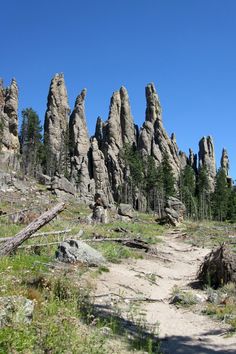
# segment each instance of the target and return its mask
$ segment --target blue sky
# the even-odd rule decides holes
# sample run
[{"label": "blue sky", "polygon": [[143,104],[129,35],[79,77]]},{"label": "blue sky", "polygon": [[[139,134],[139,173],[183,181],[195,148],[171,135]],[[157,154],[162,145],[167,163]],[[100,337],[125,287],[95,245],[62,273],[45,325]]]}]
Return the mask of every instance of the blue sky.
[{"label": "blue sky", "polygon": [[150,82],[154,82],[161,100],[164,124],[169,134],[175,131],[179,148],[187,153],[190,146],[197,152],[199,139],[205,135],[212,135],[214,139],[218,168],[222,149],[226,147],[229,153],[231,168],[231,175],[236,179],[236,163],[235,159],[236,143],[236,99],[236,0],[66,0],[12,0],[1,2],[0,12],[1,20],[1,38],[0,75],[4,80],[5,85],[9,84],[12,77],[16,77],[20,91],[20,110],[27,107],[34,107],[43,122],[49,85],[53,75],[58,72],[64,72],[71,109],[77,95],[85,86],[88,91],[86,102],[87,119],[90,133],[94,132],[96,117],[100,115],[107,120],[110,99],[112,92],[125,85],[129,93],[132,111],[135,121],[139,126],[143,123],[145,115],[145,85]]}]

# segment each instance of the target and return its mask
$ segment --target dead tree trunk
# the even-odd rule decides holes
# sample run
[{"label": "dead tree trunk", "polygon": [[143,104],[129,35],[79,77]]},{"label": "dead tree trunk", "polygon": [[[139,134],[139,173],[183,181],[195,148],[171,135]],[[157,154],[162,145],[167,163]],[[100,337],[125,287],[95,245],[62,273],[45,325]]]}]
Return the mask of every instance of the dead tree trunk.
[{"label": "dead tree trunk", "polygon": [[19,232],[15,237],[10,239],[10,240],[5,242],[0,248],[0,256],[10,255],[9,254],[14,251],[35,232],[50,221],[60,212],[64,209],[65,205],[64,203],[60,203],[51,209],[52,210],[47,211],[40,216],[32,222],[24,229]]}]

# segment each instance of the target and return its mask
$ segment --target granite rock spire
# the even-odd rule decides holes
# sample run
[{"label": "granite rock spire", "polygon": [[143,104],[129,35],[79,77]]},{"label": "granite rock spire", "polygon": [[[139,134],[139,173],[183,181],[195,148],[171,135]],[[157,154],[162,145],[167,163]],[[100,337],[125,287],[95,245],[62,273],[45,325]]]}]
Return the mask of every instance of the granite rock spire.
[{"label": "granite rock spire", "polygon": [[67,92],[63,74],[56,74],[53,78],[51,82],[48,97],[47,104],[47,108],[45,116],[44,129],[44,139],[47,156],[47,173],[52,175],[56,172],[63,173],[66,169],[68,149],[68,121],[70,110],[68,100]]}]

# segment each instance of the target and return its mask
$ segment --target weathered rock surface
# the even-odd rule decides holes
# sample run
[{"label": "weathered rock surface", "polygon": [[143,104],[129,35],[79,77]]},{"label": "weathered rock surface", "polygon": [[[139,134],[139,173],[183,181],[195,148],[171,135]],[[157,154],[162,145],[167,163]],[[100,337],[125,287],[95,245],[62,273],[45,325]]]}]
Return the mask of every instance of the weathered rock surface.
[{"label": "weathered rock surface", "polygon": [[225,148],[222,150],[221,163],[221,167],[224,171],[226,175],[227,177],[229,173],[229,159],[228,154],[226,149]]},{"label": "weathered rock surface", "polygon": [[28,324],[31,322],[33,314],[34,306],[34,302],[24,297],[20,296],[9,296],[5,297],[0,297],[0,328],[4,327],[5,326],[11,326],[14,324],[22,323],[24,324]]},{"label": "weathered rock surface", "polygon": [[180,164],[178,148],[176,142],[174,134],[172,134],[171,140],[165,130],[163,126],[162,117],[162,112],[159,98],[156,91],[154,84],[151,83],[146,86],[146,101],[147,105],[146,110],[146,118],[140,132],[138,144],[140,150],[143,156],[147,156],[150,155],[154,157],[158,166],[161,162],[164,154],[167,154],[170,164],[176,177],[179,175],[180,169]]},{"label": "weathered rock surface", "polygon": [[65,168],[67,155],[68,153],[67,149],[68,139],[68,119],[70,111],[68,100],[67,92],[63,74],[56,74],[52,80],[49,91],[47,105],[47,110],[45,115],[44,132],[44,137],[45,145],[47,153],[47,174],[52,175],[56,172],[62,172]]},{"label": "weathered rock surface", "polygon": [[214,145],[213,140],[211,136],[207,136],[202,138],[199,143],[199,168],[200,170],[203,166],[204,167],[206,168],[209,179],[209,188],[211,192],[213,192],[215,187],[216,166],[214,147]]},{"label": "weathered rock surface", "polygon": [[76,99],[74,109],[70,117],[69,128],[69,134],[71,154],[71,179],[77,186],[79,193],[83,195],[88,192],[89,192],[90,184],[89,167],[88,156],[90,145],[89,137],[87,127],[85,111],[85,105],[86,89],[83,89]]},{"label": "weathered rock surface", "polygon": [[101,150],[99,149],[97,139],[92,137],[91,142],[91,155],[92,171],[92,175],[94,179],[95,183],[95,192],[103,194],[103,198],[105,199],[106,203],[111,203],[113,202],[113,198],[109,181],[107,169],[105,163],[105,159],[103,154]]},{"label": "weathered rock surface", "polygon": [[20,146],[19,142],[18,133],[18,88],[17,83],[15,79],[13,79],[10,86],[6,88],[3,88],[2,81],[0,81],[0,133],[1,137],[0,146],[2,152],[19,153]]},{"label": "weathered rock surface", "polygon": [[120,215],[129,217],[131,220],[133,217],[133,209],[132,205],[123,203],[122,202],[119,206],[118,210],[118,214]]},{"label": "weathered rock surface", "polygon": [[108,120],[103,125],[100,119],[97,123],[96,132],[96,136],[98,140],[101,135],[101,126],[102,128],[102,141],[97,140],[104,154],[109,177],[109,180],[113,194],[116,199],[119,193],[118,191],[124,180],[124,163],[120,157],[120,153],[125,144],[133,145],[137,145],[137,129],[134,123],[131,112],[128,94],[126,89],[122,86],[119,91],[114,92],[111,99]]},{"label": "weathered rock surface", "polygon": [[81,241],[74,240],[71,240],[63,242],[58,246],[58,250],[56,252],[56,257],[59,261],[69,263],[73,263],[80,262],[86,265],[91,266],[97,266],[101,265],[105,263],[105,259],[101,254],[101,253],[96,250],[85,243]]},{"label": "weathered rock surface", "polygon": [[51,188],[56,194],[58,190],[59,191],[62,191],[71,195],[75,195],[75,189],[72,183],[69,182],[67,178],[66,178],[62,175],[59,175],[52,177],[51,182]]},{"label": "weathered rock surface", "polygon": [[197,154],[194,154],[193,150],[191,149],[189,149],[188,165],[190,165],[193,169],[196,173],[197,171]]},{"label": "weathered rock surface", "polygon": [[162,223],[169,223],[173,226],[177,226],[178,225],[182,222],[184,218],[184,214],[186,209],[183,203],[178,199],[174,197],[169,197],[166,203],[165,209],[165,214],[161,220]]}]

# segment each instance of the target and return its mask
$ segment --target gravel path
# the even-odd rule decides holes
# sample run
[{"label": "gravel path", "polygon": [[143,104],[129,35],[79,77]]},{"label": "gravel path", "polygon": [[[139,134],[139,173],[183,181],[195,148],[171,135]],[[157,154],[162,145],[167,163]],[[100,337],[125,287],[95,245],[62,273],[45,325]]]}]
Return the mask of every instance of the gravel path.
[{"label": "gravel path", "polygon": [[158,245],[158,257],[152,257],[147,256],[143,259],[125,261],[121,264],[112,264],[109,266],[110,272],[102,274],[98,281],[96,293],[97,304],[101,305],[112,304],[123,301],[125,307],[130,306],[131,298],[153,299],[153,302],[145,301],[141,302],[140,311],[145,311],[147,324],[151,326],[159,325],[159,337],[162,341],[161,347],[163,353],[170,354],[191,354],[236,353],[236,336],[226,337],[227,327],[221,323],[213,321],[208,317],[184,308],[177,308],[169,302],[174,286],[195,291],[200,295],[202,290],[192,290],[188,284],[195,280],[197,270],[204,257],[210,250],[191,246],[181,241],[178,234],[168,234],[163,237],[163,242]]}]

